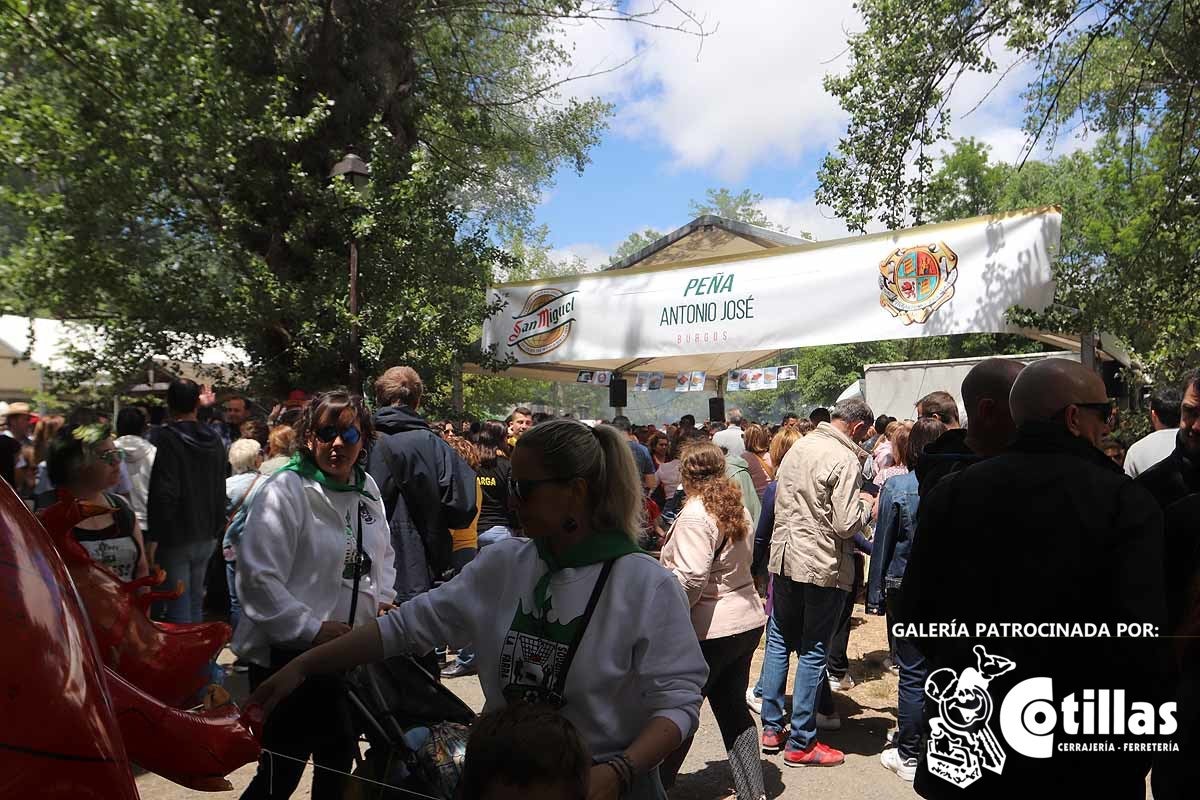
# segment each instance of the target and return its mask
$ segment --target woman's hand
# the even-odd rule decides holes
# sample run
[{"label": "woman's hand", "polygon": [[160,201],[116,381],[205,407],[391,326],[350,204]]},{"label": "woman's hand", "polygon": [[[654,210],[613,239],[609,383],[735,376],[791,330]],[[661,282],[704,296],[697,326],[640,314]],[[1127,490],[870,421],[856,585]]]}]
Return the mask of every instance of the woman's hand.
[{"label": "woman's hand", "polygon": [[618,800],[620,793],[620,782],[616,772],[613,768],[604,764],[599,764],[591,768],[589,780],[588,800]]},{"label": "woman's hand", "polygon": [[246,702],[246,712],[251,723],[260,733],[263,724],[278,704],[298,688],[307,678],[301,658],[296,658],[264,682],[250,695]]}]

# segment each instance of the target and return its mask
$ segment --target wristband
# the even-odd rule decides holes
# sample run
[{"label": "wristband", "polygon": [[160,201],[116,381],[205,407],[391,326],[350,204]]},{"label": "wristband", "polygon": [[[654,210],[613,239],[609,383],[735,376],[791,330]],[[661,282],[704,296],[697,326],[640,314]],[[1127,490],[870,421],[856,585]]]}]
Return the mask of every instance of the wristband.
[{"label": "wristband", "polygon": [[620,794],[623,795],[627,794],[631,791],[635,774],[635,770],[632,762],[626,754],[622,753],[602,762],[609,767],[617,774],[620,785]]}]

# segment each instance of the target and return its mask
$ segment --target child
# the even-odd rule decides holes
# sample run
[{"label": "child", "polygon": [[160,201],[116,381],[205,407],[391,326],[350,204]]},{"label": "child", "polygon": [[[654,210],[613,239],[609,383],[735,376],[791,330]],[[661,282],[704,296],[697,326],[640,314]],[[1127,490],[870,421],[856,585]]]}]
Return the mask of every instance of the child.
[{"label": "child", "polygon": [[587,800],[591,759],[573,724],[548,706],[522,703],[483,715],[473,724],[468,742],[459,795],[460,800]]}]

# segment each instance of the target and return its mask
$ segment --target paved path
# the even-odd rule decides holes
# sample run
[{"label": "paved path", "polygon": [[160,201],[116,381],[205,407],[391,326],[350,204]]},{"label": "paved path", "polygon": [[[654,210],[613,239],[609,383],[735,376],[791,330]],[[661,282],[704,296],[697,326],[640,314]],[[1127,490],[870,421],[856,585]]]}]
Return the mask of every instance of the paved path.
[{"label": "paved path", "polygon": [[[835,694],[835,703],[844,720],[843,730],[826,735],[822,740],[846,752],[846,764],[830,768],[787,768],[779,755],[764,756],[764,770],[769,798],[820,798],[824,800],[867,798],[874,800],[910,800],[916,796],[911,787],[881,766],[878,759],[889,729],[895,726],[897,678],[881,670],[880,661],[886,654],[886,632],[881,617],[864,617],[858,610],[850,642],[851,675],[859,682],[851,691]],[[723,746],[717,726],[706,704],[703,711],[700,731],[682,769],[671,800],[719,800],[732,792]],[[194,792],[147,773],[137,779],[142,800],[179,800],[237,796],[233,793],[216,795]],[[474,677],[451,681],[447,684],[475,709],[481,708],[484,700]],[[256,769],[252,764],[229,776],[237,793],[246,787]],[[237,698],[244,697],[246,689],[243,676],[232,674],[228,686]],[[311,766],[294,797],[310,798]],[[751,675],[757,676],[757,661]]]}]

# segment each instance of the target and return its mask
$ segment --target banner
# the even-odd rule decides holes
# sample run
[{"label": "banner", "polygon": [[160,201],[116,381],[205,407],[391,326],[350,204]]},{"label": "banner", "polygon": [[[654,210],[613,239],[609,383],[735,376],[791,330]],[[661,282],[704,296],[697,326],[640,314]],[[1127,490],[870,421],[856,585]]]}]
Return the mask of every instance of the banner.
[{"label": "banner", "polygon": [[519,364],[597,362],[775,350],[808,346],[978,332],[1015,332],[1005,321],[1006,309],[1018,305],[1043,311],[1053,299],[1051,265],[1059,244],[1061,213],[1054,207],[934,225],[819,244],[685,266],[634,268],[497,286],[489,290],[488,300],[503,307],[484,324],[482,346]]}]

